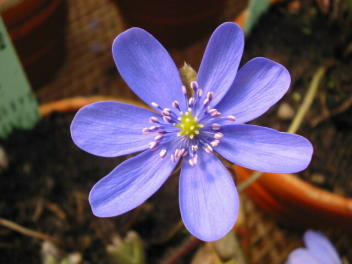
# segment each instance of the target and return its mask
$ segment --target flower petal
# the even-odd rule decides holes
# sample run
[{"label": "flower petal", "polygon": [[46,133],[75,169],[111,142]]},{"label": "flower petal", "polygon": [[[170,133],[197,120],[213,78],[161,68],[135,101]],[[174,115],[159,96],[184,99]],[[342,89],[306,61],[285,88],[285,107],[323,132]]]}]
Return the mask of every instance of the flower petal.
[{"label": "flower petal", "polygon": [[239,207],[239,200],[237,191],[231,175],[215,155],[199,151],[198,165],[192,167],[185,160],[182,168],[180,177],[179,196],[181,215],[186,227],[193,235],[202,240],[207,241],[213,241],[219,239],[228,233],[234,225],[237,218]]},{"label": "flower petal", "polygon": [[281,173],[290,173],[302,171],[309,165],[313,151],[311,143],[305,138],[299,135],[282,132],[277,131],[273,129],[251,125],[228,125],[223,127],[223,132],[224,136],[221,140],[221,143],[216,147],[216,151],[230,161],[241,166],[255,170],[266,172]]},{"label": "flower petal", "polygon": [[75,144],[82,149],[92,154],[105,157],[114,157],[140,151],[148,148],[148,144],[153,140],[153,135],[143,135],[142,130],[145,126],[150,126],[149,117],[157,115],[149,110],[127,104],[111,101],[104,101],[88,105],[80,109],[76,114],[71,124],[71,135]]},{"label": "flower petal", "polygon": [[284,264],[323,264],[319,261],[313,256],[311,254],[307,249],[300,248],[291,252],[286,263]]},{"label": "flower petal", "polygon": [[182,84],[177,67],[168,53],[162,45],[150,34],[144,30],[139,28],[131,28],[120,34],[114,39],[112,50],[115,63],[122,77],[133,91],[143,100],[150,105],[153,101],[164,107],[171,107],[173,100],[178,100],[183,110],[185,108],[185,99],[181,88]]},{"label": "flower petal", "polygon": [[226,115],[234,115],[236,118],[238,123],[244,123],[254,119],[260,116],[264,113],[281,98],[287,92],[291,80],[289,72],[282,65],[268,59],[258,57],[260,58],[255,58],[246,63],[238,72],[236,78],[228,92],[216,107],[221,112]]},{"label": "flower petal", "polygon": [[154,151],[148,150],[140,154],[123,162],[107,175],[95,184],[90,193],[89,200],[94,215],[101,217],[110,217],[119,215],[131,210],[143,203],[147,199],[159,189],[169,176],[177,163],[172,161],[168,155],[162,159],[159,155],[159,151]]},{"label": "flower petal", "polygon": [[305,232],[304,237],[305,244],[310,253],[315,256],[318,260],[320,260],[322,264],[341,264],[341,261],[339,256],[336,250],[326,236],[319,232],[318,232],[310,230]]},{"label": "flower petal", "polygon": [[228,22],[219,26],[212,35],[209,41],[200,66],[197,80],[201,89],[206,93],[210,91],[214,91],[214,98],[212,101],[212,105],[214,105],[221,100],[225,93],[227,92],[235,78],[240,61],[242,56],[244,44],[244,35],[242,30],[236,23]]}]

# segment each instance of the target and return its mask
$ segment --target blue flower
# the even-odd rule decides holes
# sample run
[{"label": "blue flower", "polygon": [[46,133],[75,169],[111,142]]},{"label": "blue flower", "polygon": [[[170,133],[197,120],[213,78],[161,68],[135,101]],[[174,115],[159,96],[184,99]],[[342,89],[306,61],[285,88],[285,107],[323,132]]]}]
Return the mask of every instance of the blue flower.
[{"label": "blue flower", "polygon": [[205,52],[196,81],[191,83],[192,94],[188,99],[186,89],[180,78],[177,67],[165,49],[152,35],[140,28],[132,28],[118,35],[113,44],[112,51],[116,65],[122,77],[134,92],[156,111],[151,111],[135,106],[112,101],[94,103],[79,110],[71,124],[71,132],[73,140],[78,147],[94,155],[105,157],[114,157],[142,151],[141,153],[123,162],[94,186],[90,192],[89,201],[95,215],[101,217],[110,217],[122,214],[140,205],[160,188],[179,163],[181,167],[179,186],[179,201],[182,218],[186,227],[194,236],[206,241],[217,240],[231,230],[237,218],[239,206],[238,194],[232,177],[217,156],[221,155],[231,162],[254,170],[285,173],[301,171],[307,167],[311,159],[312,146],[308,140],[300,136],[258,126],[243,124],[263,114],[285,94],[290,84],[290,75],[282,65],[265,58],[253,58],[237,72],[243,50],[244,39],[242,30],[235,23],[224,23],[217,28],[211,37]]},{"label": "blue flower", "polygon": [[304,240],[306,248],[299,248],[290,253],[286,264],[341,264],[342,262],[336,250],[329,240],[322,233],[315,231],[309,230],[304,233]]}]

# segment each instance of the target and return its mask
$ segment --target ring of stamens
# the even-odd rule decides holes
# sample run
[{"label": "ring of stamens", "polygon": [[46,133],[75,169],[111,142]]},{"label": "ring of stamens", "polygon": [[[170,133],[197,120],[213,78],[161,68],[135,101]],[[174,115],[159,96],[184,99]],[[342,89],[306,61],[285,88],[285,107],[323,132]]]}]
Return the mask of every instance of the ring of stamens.
[{"label": "ring of stamens", "polygon": [[[201,149],[207,153],[212,153],[214,148],[218,146],[224,136],[222,129],[222,125],[228,122],[232,123],[236,121],[235,116],[231,115],[224,116],[217,109],[209,107],[215,93],[209,92],[203,95],[203,90],[199,88],[197,82],[191,82],[192,96],[187,99],[187,91],[184,85],[181,88],[186,100],[187,112],[182,112],[179,101],[173,101],[172,104],[173,109],[169,108],[163,108],[158,104],[152,101],[151,105],[160,113],[160,116],[152,116],[148,119],[153,125],[141,131],[145,134],[156,133],[153,141],[149,143],[149,149],[154,151],[158,149],[160,158],[163,158],[170,154],[171,161],[176,162],[181,158],[187,158],[190,166],[196,166],[198,162],[198,152]],[[170,137],[175,133],[177,136],[174,141],[175,145],[167,148],[165,143],[170,142]]]}]

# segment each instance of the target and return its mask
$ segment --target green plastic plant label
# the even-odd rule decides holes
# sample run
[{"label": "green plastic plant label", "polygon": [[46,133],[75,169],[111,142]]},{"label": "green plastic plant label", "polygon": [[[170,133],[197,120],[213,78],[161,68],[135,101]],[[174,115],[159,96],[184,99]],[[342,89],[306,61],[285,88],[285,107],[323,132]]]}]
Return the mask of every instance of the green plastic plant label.
[{"label": "green plastic plant label", "polygon": [[15,50],[12,44],[1,16],[0,17],[0,138],[6,138],[14,128],[27,129],[31,129],[39,118],[38,105],[22,67]]}]

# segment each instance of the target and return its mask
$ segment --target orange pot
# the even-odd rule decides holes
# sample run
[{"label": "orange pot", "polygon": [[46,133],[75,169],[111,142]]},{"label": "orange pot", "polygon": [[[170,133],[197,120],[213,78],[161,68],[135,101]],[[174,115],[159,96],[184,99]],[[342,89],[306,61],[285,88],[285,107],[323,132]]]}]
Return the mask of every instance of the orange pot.
[{"label": "orange pot", "polygon": [[[290,225],[303,226],[305,227],[310,226],[314,227],[339,226],[347,230],[352,230],[352,199],[335,194],[314,186],[306,182],[295,175],[291,174],[284,174],[264,173],[260,178],[245,190],[248,194],[258,206],[280,218]],[[252,171],[235,165],[231,168],[234,170],[238,178],[239,182],[246,180],[251,175]]]},{"label": "orange pot", "polygon": [[67,12],[66,0],[0,0],[1,14],[7,27],[8,31],[29,79],[33,87],[36,88],[51,80],[57,70],[63,62],[65,55],[65,51],[64,30],[66,22]]}]

